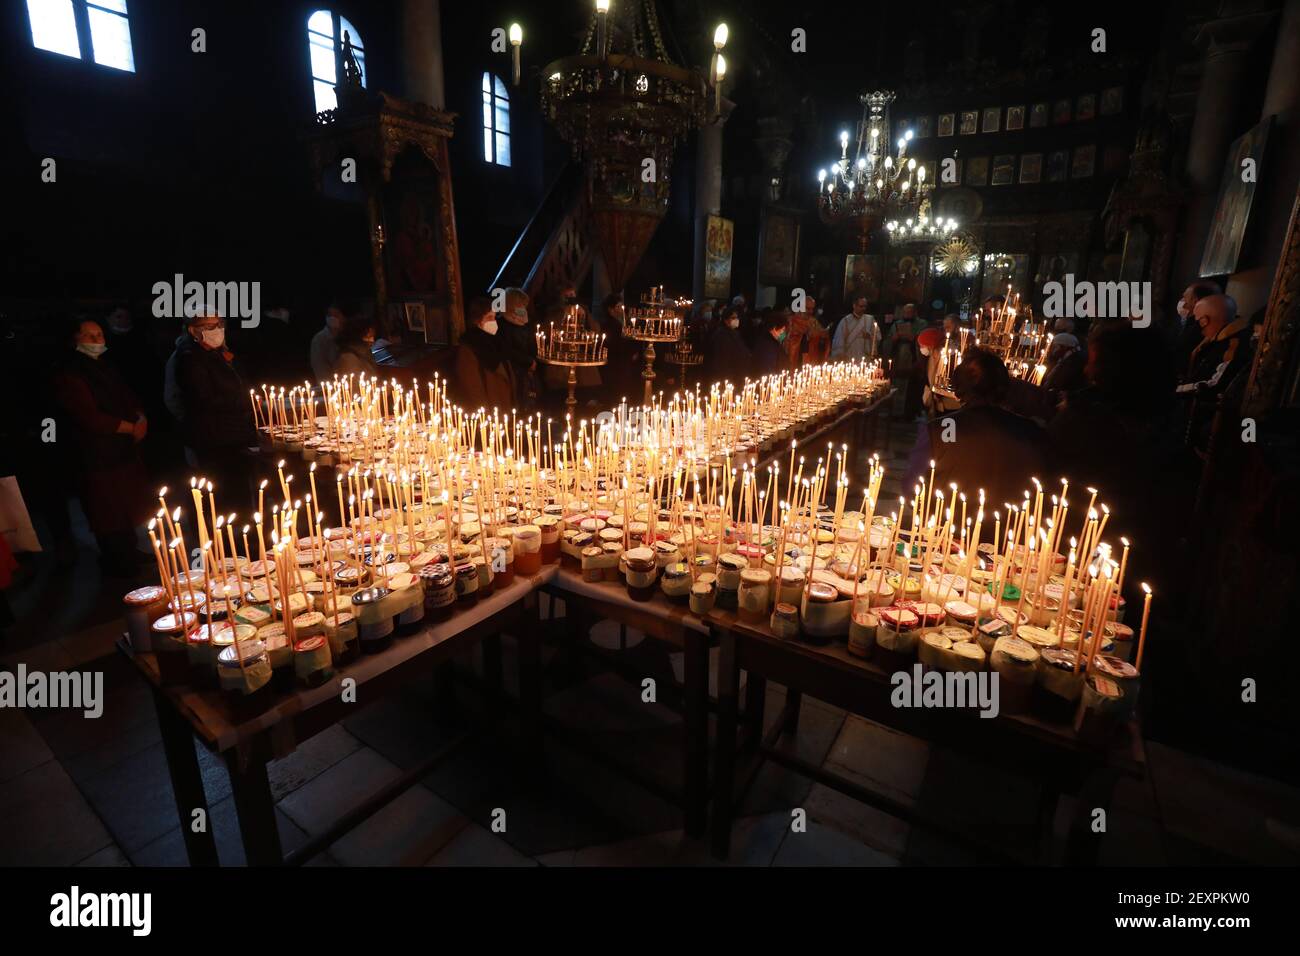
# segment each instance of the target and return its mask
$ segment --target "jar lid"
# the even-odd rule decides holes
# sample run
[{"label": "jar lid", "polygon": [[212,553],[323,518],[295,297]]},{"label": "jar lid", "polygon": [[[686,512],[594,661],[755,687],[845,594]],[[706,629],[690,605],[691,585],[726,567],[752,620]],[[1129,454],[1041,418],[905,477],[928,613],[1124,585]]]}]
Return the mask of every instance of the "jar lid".
[{"label": "jar lid", "polygon": [[364,605],[373,604],[381,600],[389,594],[388,589],[380,586],[371,587],[359,590],[352,595],[351,599],[353,604],[359,606]]},{"label": "jar lid", "polygon": [[310,652],[320,649],[325,643],[324,637],[318,635],[305,638],[297,642],[295,650],[301,652]]},{"label": "jar lid", "polygon": [[831,603],[837,599],[839,593],[837,589],[831,585],[821,582],[815,582],[809,585],[806,592],[810,601],[820,603]]},{"label": "jar lid", "polygon": [[148,585],[130,591],[122,598],[125,604],[137,606],[151,604],[164,597],[166,593],[165,589],[159,585]]},{"label": "jar lid", "polygon": [[162,633],[178,633],[193,627],[198,621],[198,615],[189,611],[184,611],[179,616],[175,613],[169,613],[161,616],[152,623],[151,631]]},{"label": "jar lid", "polygon": [[266,645],[259,639],[242,640],[236,645],[232,644],[219,652],[217,660],[219,666],[231,668],[239,668],[241,661],[245,665],[255,663],[266,656]]}]

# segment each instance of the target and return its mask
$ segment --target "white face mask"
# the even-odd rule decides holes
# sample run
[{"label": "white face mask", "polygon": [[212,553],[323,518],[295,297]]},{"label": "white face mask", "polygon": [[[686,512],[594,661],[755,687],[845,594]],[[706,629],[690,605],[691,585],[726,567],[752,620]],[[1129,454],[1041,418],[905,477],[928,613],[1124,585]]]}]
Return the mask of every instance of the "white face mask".
[{"label": "white face mask", "polygon": [[209,329],[201,331],[201,342],[208,348],[213,350],[221,348],[225,342],[225,328],[218,328],[216,329]]},{"label": "white face mask", "polygon": [[1188,310],[1185,303],[1185,300],[1180,299],[1177,304],[1176,309],[1177,313],[1180,318],[1185,320],[1188,316]]},{"label": "white face mask", "polygon": [[489,335],[493,335],[497,334],[498,328],[498,324],[495,318],[493,318],[481,324],[482,330]]},{"label": "white face mask", "polygon": [[97,359],[107,351],[107,346],[102,343],[80,343],[76,346],[76,350],[92,358]]}]

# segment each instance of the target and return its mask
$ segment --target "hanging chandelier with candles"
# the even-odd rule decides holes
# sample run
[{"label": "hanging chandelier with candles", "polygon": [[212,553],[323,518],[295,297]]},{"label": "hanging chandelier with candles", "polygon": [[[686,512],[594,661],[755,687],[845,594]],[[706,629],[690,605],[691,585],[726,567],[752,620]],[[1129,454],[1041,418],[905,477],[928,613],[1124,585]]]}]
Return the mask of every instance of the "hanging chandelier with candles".
[{"label": "hanging chandelier with candles", "polygon": [[907,148],[913,137],[911,129],[891,143],[889,107],[895,98],[893,91],[876,91],[860,95],[864,110],[853,151],[850,155],[850,136],[847,130],[840,135],[841,157],[827,169],[819,171],[819,212],[823,223],[852,230],[863,253],[867,250],[873,234],[883,222],[894,222],[889,235],[902,238],[914,234],[917,240],[926,241],[933,232],[937,239],[957,228],[955,221],[930,218],[928,198],[934,184],[927,179],[925,167],[907,156]]},{"label": "hanging chandelier with candles", "polygon": [[597,0],[581,51],[546,65],[541,82],[542,111],[587,168],[595,229],[614,288],[620,288],[635,266],[668,207],[674,151],[692,130],[712,121],[718,110],[726,62],[721,52],[727,41],[726,25],[720,25],[713,38],[714,53],[709,73],[675,64],[664,45],[655,0]]}]

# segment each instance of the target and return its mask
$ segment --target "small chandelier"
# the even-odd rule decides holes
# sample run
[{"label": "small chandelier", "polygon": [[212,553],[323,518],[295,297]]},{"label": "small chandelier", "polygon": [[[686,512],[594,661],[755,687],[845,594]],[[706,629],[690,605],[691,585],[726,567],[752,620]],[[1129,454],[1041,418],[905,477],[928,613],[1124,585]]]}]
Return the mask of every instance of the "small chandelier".
[{"label": "small chandelier", "polygon": [[[819,171],[819,211],[822,221],[830,225],[850,227],[854,232],[863,252],[867,249],[872,234],[885,219],[897,221],[919,220],[923,205],[934,185],[927,181],[925,168],[905,154],[914,134],[910,129],[891,144],[889,140],[889,106],[895,98],[893,91],[876,91],[859,96],[864,112],[853,154],[849,155],[850,137],[846,130],[840,136],[841,158],[829,168]],[[889,152],[893,144],[897,152]]]},{"label": "small chandelier", "polygon": [[891,245],[935,245],[944,241],[959,228],[957,219],[941,217],[933,218],[929,215],[929,202],[926,201],[915,219],[909,218],[901,220],[891,219],[885,223]]}]

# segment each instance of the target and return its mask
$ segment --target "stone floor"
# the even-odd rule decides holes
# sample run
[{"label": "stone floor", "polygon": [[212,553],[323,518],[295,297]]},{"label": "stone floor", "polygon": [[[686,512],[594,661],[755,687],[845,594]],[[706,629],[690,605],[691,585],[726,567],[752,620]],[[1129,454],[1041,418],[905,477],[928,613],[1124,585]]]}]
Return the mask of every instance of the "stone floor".
[{"label": "stone floor", "polygon": [[[112,645],[119,632],[116,582],[102,587],[85,546],[75,575],[54,575],[47,556],[12,598],[19,622],[0,647],[0,666],[103,671],[107,702],[98,721],[65,711],[0,710],[0,865],[175,866],[187,863],[156,720],[146,687]],[[514,770],[508,723],[482,737],[312,861],[311,865],[552,866],[619,865],[715,865],[706,843],[683,836],[678,809],[598,761],[547,737],[548,785],[539,789]],[[1300,795],[1292,788],[1148,740],[1149,774],[1145,780],[1121,782],[1098,851],[1103,864],[1300,863]],[[807,698],[798,735],[780,744],[834,772],[994,840],[1020,859],[1035,859],[1031,822],[1038,791],[1031,766],[1021,775],[1006,774]],[[744,800],[733,836],[731,865],[851,866],[979,863],[970,852],[770,763],[758,773]],[[290,851],[361,799],[421,760],[461,728],[435,718],[432,687],[418,686],[371,706],[311,739],[270,768],[282,843]],[[546,712],[583,734],[591,746],[675,789],[681,783],[681,719],[666,706],[642,703],[637,688],[581,657],[547,649]],[[197,746],[221,862],[244,864],[228,777],[222,763]],[[661,646],[630,633],[628,661],[648,674],[681,680],[681,661]],[[896,476],[915,433],[915,424],[896,424],[879,449]],[[458,691],[462,722],[479,713],[474,693]],[[513,641],[504,640],[508,689],[517,688]],[[603,646],[618,646],[616,627],[603,623],[592,634]],[[771,686],[766,714],[774,721],[785,691]],[[795,810],[806,811],[806,829],[792,827]],[[1063,807],[1055,826],[1062,833],[1070,807]]]}]

